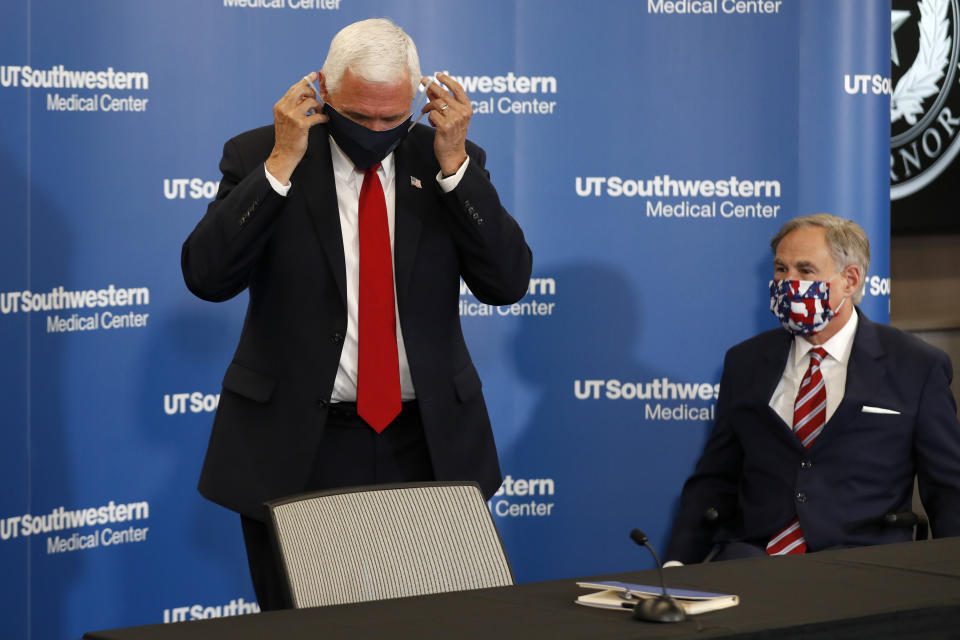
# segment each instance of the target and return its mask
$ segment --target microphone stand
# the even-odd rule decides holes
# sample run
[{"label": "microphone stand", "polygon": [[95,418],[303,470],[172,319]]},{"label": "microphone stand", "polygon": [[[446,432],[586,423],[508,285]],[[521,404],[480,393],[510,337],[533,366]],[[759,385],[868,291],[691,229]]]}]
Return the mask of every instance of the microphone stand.
[{"label": "microphone stand", "polygon": [[661,595],[654,598],[645,599],[634,607],[633,618],[637,620],[666,623],[681,622],[687,619],[684,609],[669,595],[666,590],[662,564],[653,548],[649,545],[647,536],[641,531],[633,528],[629,536],[637,545],[646,547],[654,557],[659,573],[662,591]]}]

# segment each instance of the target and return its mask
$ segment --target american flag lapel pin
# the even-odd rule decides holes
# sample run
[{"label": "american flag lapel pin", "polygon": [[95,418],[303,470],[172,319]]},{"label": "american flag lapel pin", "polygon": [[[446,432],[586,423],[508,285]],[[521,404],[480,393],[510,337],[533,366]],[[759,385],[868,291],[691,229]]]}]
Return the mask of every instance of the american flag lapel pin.
[{"label": "american flag lapel pin", "polygon": [[419,178],[412,176],[410,176],[410,182],[411,186],[416,187],[414,188],[422,189],[422,184]]}]

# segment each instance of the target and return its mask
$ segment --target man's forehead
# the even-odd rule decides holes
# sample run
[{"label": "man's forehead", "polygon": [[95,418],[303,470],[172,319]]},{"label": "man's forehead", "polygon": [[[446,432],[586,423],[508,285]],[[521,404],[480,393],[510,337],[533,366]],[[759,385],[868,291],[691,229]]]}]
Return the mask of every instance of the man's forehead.
[{"label": "man's forehead", "polygon": [[820,227],[802,227],[787,234],[778,244],[774,262],[795,265],[828,266],[829,262],[833,260],[826,237],[825,230]]}]

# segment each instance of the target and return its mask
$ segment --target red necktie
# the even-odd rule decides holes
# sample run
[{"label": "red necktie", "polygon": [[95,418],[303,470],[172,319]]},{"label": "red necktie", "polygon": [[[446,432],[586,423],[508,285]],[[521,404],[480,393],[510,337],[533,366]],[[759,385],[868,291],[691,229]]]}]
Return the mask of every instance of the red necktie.
[{"label": "red necktie", "polygon": [[378,164],[366,170],[359,197],[359,241],[360,245],[358,347],[358,383],[357,395],[358,415],[378,433],[382,432],[401,411],[401,396],[397,347],[392,258],[385,199],[381,183],[377,174]]},{"label": "red necktie", "polygon": [[[826,391],[820,367],[827,352],[821,347],[810,350],[810,364],[800,386],[794,408],[794,430],[804,447],[808,449],[821,432],[826,420]],[[797,517],[792,522],[771,539],[766,548],[767,553],[771,555],[794,554],[801,554],[806,552],[806,542]]]}]

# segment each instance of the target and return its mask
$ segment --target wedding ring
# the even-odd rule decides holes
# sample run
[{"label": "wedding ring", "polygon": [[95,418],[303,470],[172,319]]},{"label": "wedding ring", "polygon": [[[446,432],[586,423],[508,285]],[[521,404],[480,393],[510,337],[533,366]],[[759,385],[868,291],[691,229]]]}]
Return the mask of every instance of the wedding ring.
[{"label": "wedding ring", "polygon": [[449,105],[444,103],[444,104],[441,105],[440,110],[441,112],[446,111],[449,107]]}]

